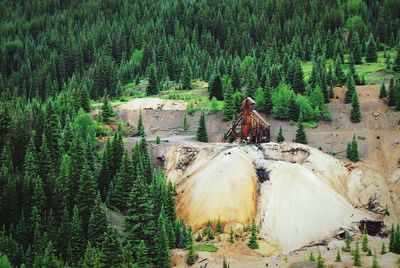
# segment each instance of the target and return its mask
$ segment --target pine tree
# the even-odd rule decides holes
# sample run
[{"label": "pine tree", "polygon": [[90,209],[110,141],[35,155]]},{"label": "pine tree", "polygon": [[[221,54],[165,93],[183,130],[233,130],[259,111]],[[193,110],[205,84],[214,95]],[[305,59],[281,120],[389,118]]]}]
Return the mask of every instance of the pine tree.
[{"label": "pine tree", "polygon": [[310,253],[308,257],[308,260],[311,261],[315,261],[315,257],[312,250],[311,252],[310,250]]},{"label": "pine tree", "polygon": [[400,45],[397,45],[397,54],[395,60],[393,64],[393,69],[395,72],[400,73]]},{"label": "pine tree", "polygon": [[297,126],[295,141],[297,143],[307,144],[308,142],[306,136],[306,135],[303,124],[302,124],[301,120],[299,120]]},{"label": "pine tree", "polygon": [[299,106],[296,101],[295,96],[296,95],[292,94],[289,101],[289,119],[297,122],[299,118],[300,113],[300,109]]},{"label": "pine tree", "polygon": [[294,66],[293,83],[292,87],[294,91],[294,92],[298,93],[303,94],[305,90],[305,85],[303,77],[303,73],[300,62],[299,60],[295,60]]},{"label": "pine tree", "polygon": [[381,251],[381,255],[387,254],[386,253],[386,247],[384,242],[382,242]]},{"label": "pine tree", "polygon": [[225,88],[224,105],[224,114],[223,119],[224,121],[228,121],[233,120],[236,116],[236,108],[233,99],[233,93],[231,85],[231,83],[226,83],[228,84],[226,90]]},{"label": "pine tree", "polygon": [[339,56],[340,55],[338,55],[334,63],[334,70],[335,84],[338,85],[342,85],[345,81],[345,75],[342,69],[342,62]]},{"label": "pine tree", "polygon": [[388,106],[394,106],[396,103],[396,96],[395,89],[394,78],[390,78],[389,90],[388,99]]},{"label": "pine tree", "polygon": [[351,246],[352,238],[349,233],[350,232],[346,232],[345,245],[342,249],[344,252],[350,252],[351,250]]},{"label": "pine tree", "polygon": [[345,93],[345,97],[344,102],[347,103],[351,103],[354,93],[356,90],[355,83],[352,75],[349,75],[347,78],[346,85],[347,89]]},{"label": "pine tree", "polygon": [[350,41],[350,47],[356,64],[362,64],[362,50],[358,33],[357,32],[353,32]]},{"label": "pine tree", "polygon": [[337,253],[335,260],[335,262],[341,262],[342,260],[341,259],[340,250],[338,250]]},{"label": "pine tree", "polygon": [[258,241],[258,234],[257,227],[254,220],[253,221],[251,230],[251,234],[250,239],[248,244],[249,248],[253,249],[257,249],[259,248]]},{"label": "pine tree", "polygon": [[144,137],[145,135],[144,125],[143,120],[142,112],[140,111],[139,113],[139,117],[137,127],[137,131],[136,135]]},{"label": "pine tree", "polygon": [[366,225],[364,224],[363,238],[362,241],[362,251],[367,252],[369,248],[368,241],[368,235]]},{"label": "pine tree", "polygon": [[79,209],[82,223],[82,227],[85,233],[87,232],[87,228],[91,214],[93,210],[97,193],[97,183],[95,179],[92,175],[89,166],[85,164],[82,171],[80,178],[79,186],[79,190],[77,196],[77,205]]},{"label": "pine tree", "polygon": [[387,97],[387,94],[384,81],[383,80],[380,88],[380,91],[379,98],[382,99]]},{"label": "pine tree", "polygon": [[229,236],[229,240],[227,240],[231,243],[234,243],[235,242],[234,237],[234,232],[232,227],[230,227]]},{"label": "pine tree", "polygon": [[224,96],[223,97],[223,92],[221,78],[219,74],[216,74],[209,83],[209,98],[210,100],[215,97],[218,100],[223,100]]},{"label": "pine tree", "polygon": [[157,74],[156,67],[153,65],[150,66],[150,71],[149,82],[146,91],[147,96],[159,94],[157,93],[159,92],[158,85]]},{"label": "pine tree", "polygon": [[98,247],[102,244],[105,232],[107,231],[108,219],[107,221],[106,209],[104,205],[101,201],[99,193],[98,193],[96,197],[93,209],[90,216],[88,227],[88,233],[87,237],[88,239],[92,244],[94,246]]},{"label": "pine tree", "polygon": [[183,88],[184,89],[192,89],[191,81],[192,75],[192,71],[188,60],[186,59],[185,59],[183,64],[181,76],[181,80]]},{"label": "pine tree", "polygon": [[358,99],[358,95],[357,91],[355,91],[352,98],[351,105],[350,118],[351,122],[356,123],[361,121],[361,115],[359,103]]},{"label": "pine tree", "polygon": [[372,35],[372,33],[369,37],[369,38],[366,45],[366,62],[370,63],[371,62],[377,62],[377,57],[378,59],[377,53],[377,49],[376,44]]},{"label": "pine tree", "polygon": [[371,268],[380,268],[380,266],[377,260],[377,256],[376,252],[375,252],[372,259],[372,264]]},{"label": "pine tree", "polygon": [[112,226],[108,225],[107,229],[102,246],[102,250],[101,261],[103,267],[121,267],[122,263],[123,263],[122,254],[122,248],[119,240],[119,236],[116,229]]},{"label": "pine tree", "polygon": [[107,94],[104,98],[104,103],[103,101],[101,116],[102,122],[104,122],[106,124],[110,123],[110,118],[113,117],[114,113],[112,109],[112,107],[109,101]]},{"label": "pine tree", "polygon": [[317,259],[317,266],[315,267],[319,268],[323,268],[327,267],[325,265],[324,257],[323,259],[321,252],[319,251]]},{"label": "pine tree", "polygon": [[136,249],[136,263],[138,266],[139,267],[147,268],[151,267],[149,258],[147,248],[144,241],[142,240],[141,240],[138,245]]},{"label": "pine tree", "polygon": [[352,141],[348,143],[346,153],[347,151],[347,158],[354,162],[355,162],[359,161],[358,148],[357,142],[354,134],[352,140]]},{"label": "pine tree", "polygon": [[219,216],[216,227],[216,232],[220,234],[224,233],[223,227],[221,223],[220,217]]},{"label": "pine tree", "polygon": [[[187,117],[187,113],[185,111],[183,121],[183,128],[186,132],[189,128],[189,125]],[[225,117],[225,114],[224,115]]]},{"label": "pine tree", "polygon": [[205,116],[204,112],[201,112],[201,114],[199,122],[199,126],[197,132],[197,140],[201,142],[208,142],[208,137],[206,125]]},{"label": "pine tree", "polygon": [[189,247],[188,256],[186,260],[186,263],[191,266],[191,265],[195,264],[196,260],[196,256],[194,250],[193,234],[191,230],[189,233],[188,242],[189,240]]},{"label": "pine tree", "polygon": [[71,248],[71,252],[72,256],[70,256],[70,261],[73,263],[77,263],[84,252],[85,248],[85,244],[84,233],[83,231],[78,208],[75,206],[73,210],[73,215],[71,225],[70,242]]},{"label": "pine tree", "polygon": [[99,268],[101,267],[100,258],[101,255],[99,250],[95,247],[92,246],[90,242],[88,242],[83,259],[82,263],[82,267],[85,268]]},{"label": "pine tree", "polygon": [[359,249],[359,245],[357,241],[356,244],[355,248],[353,252],[353,265],[356,266],[362,266],[361,261],[361,259]]},{"label": "pine tree", "polygon": [[265,90],[265,94],[264,99],[265,106],[264,110],[267,115],[271,114],[273,106],[272,99],[272,90],[268,85]]},{"label": "pine tree", "polygon": [[280,126],[279,131],[277,138],[277,142],[279,143],[284,141],[285,139],[282,133],[282,126],[281,128]]},{"label": "pine tree", "polygon": [[170,266],[170,261],[169,242],[166,227],[166,220],[165,215],[163,210],[162,208],[159,218],[158,217],[157,228],[158,232],[155,238],[156,250],[156,254],[155,263],[156,263],[158,267],[162,267],[169,268]]}]

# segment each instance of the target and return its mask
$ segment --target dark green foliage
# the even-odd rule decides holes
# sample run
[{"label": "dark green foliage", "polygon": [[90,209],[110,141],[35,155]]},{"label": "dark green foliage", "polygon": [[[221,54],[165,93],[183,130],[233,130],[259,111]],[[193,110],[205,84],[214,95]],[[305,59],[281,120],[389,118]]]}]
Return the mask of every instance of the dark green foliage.
[{"label": "dark green foliage", "polygon": [[369,249],[368,239],[368,235],[366,225],[364,225],[364,228],[362,242],[362,251],[367,252]]},{"label": "dark green foliage", "polygon": [[197,258],[194,251],[194,247],[193,236],[192,232],[189,232],[189,236],[188,239],[189,243],[188,252],[188,256],[186,260],[186,263],[191,266],[191,265],[195,264]]},{"label": "dark green foliage", "polygon": [[97,183],[90,170],[88,164],[84,164],[82,172],[80,177],[79,186],[79,190],[77,194],[77,205],[79,209],[80,213],[82,228],[86,234],[89,221],[90,217],[94,207],[97,191]]},{"label": "dark green foliage", "polygon": [[117,231],[113,226],[109,225],[105,234],[105,236],[104,240],[102,244],[102,249],[101,262],[104,267],[119,267],[121,266],[123,262],[122,255],[122,250],[119,238]]},{"label": "dark green foliage", "polygon": [[184,89],[191,89],[192,87],[191,82],[192,76],[192,72],[191,67],[188,60],[186,58],[185,61],[184,61],[181,73],[181,80],[183,88]]},{"label": "dark green foliage", "polygon": [[113,110],[112,109],[111,104],[110,104],[107,96],[105,96],[101,111],[101,116],[102,122],[106,123],[106,124],[110,123],[110,119],[114,114]]},{"label": "dark green foliage", "polygon": [[354,162],[355,162],[359,161],[358,148],[357,142],[354,134],[352,140],[352,141],[347,144],[347,151],[346,149],[347,154],[347,158]]},{"label": "dark green foliage", "polygon": [[308,142],[306,137],[306,133],[305,132],[304,127],[300,119],[297,125],[296,136],[294,141],[297,143],[307,144]]},{"label": "dark green foliage", "polygon": [[300,108],[296,101],[295,96],[293,95],[291,95],[289,102],[289,119],[297,122],[299,118],[300,114]]},{"label": "dark green foliage", "polygon": [[356,123],[361,121],[361,114],[360,107],[358,99],[358,95],[357,91],[355,91],[352,98],[351,105],[350,118],[351,122]]},{"label": "dark green foliage", "polygon": [[106,214],[106,209],[103,203],[101,201],[99,193],[96,197],[95,201],[94,206],[91,213],[88,226],[88,232],[87,237],[89,242],[91,242],[93,246],[97,246],[98,247],[102,244],[104,236],[105,231],[106,233],[108,222]]},{"label": "dark green foliage", "polygon": [[351,252],[351,246],[352,238],[348,232],[346,232],[345,245],[342,249],[344,252]]},{"label": "dark green foliage", "polygon": [[353,260],[353,265],[356,266],[362,266],[361,262],[361,258],[359,249],[359,245],[357,241],[356,244],[354,251],[352,252]]},{"label": "dark green foliage", "polygon": [[69,259],[71,263],[77,263],[82,255],[83,255],[85,248],[85,239],[84,232],[82,226],[82,222],[81,222],[78,208],[75,206],[73,210],[73,214],[71,224],[71,228],[69,240],[69,245],[71,248],[71,255],[68,257],[71,259]]},{"label": "dark green foliage", "polygon": [[140,110],[139,117],[137,127],[137,135],[144,137],[145,135],[144,125],[143,120],[142,112]]},{"label": "dark green foliage", "polygon": [[387,94],[384,81],[383,80],[380,88],[380,91],[379,98],[382,99],[387,97]]},{"label": "dark green foliage", "polygon": [[339,251],[338,249],[337,254],[335,258],[335,262],[341,262],[342,260],[341,261],[340,249]]},{"label": "dark green foliage", "polygon": [[321,252],[319,251],[317,259],[317,266],[315,267],[319,268],[323,268],[327,267],[325,265],[324,257],[323,259]]},{"label": "dark green foliage", "polygon": [[381,255],[387,254],[386,253],[386,247],[384,242],[382,242],[381,251]]},{"label": "dark green foliage", "polygon": [[[170,254],[169,241],[167,233],[167,229],[166,218],[163,210],[161,210],[160,216],[159,216],[157,224],[157,234],[155,238],[156,248],[155,247],[156,255],[155,262],[159,267],[163,267],[167,268],[170,267]],[[191,235],[190,239],[193,241],[193,237]]]},{"label": "dark green foliage", "polygon": [[272,97],[272,89],[270,87],[266,87],[265,92],[264,98],[265,108],[262,110],[264,110],[266,114],[271,114],[273,106]]},{"label": "dark green foliage", "polygon": [[254,220],[253,221],[251,229],[251,233],[248,245],[250,249],[257,249],[259,248],[258,241],[258,232],[257,227]]},{"label": "dark green foliage", "polygon": [[371,62],[376,62],[377,60],[377,49],[375,41],[372,35],[372,33],[369,37],[369,38],[366,45],[366,61],[370,63]]},{"label": "dark green foliage", "polygon": [[236,115],[236,109],[233,98],[233,92],[231,84],[229,82],[225,89],[224,102],[224,113],[223,120],[225,121],[229,121],[235,119]]},{"label": "dark green foliage", "polygon": [[157,71],[155,66],[153,65],[151,66],[150,67],[150,72],[149,81],[148,85],[146,89],[146,94],[149,96],[158,94],[159,90],[158,84],[159,84],[157,77]]},{"label": "dark green foliage", "polygon": [[343,85],[346,79],[346,77],[342,69],[342,61],[338,55],[334,63],[334,77],[335,85]]},{"label": "dark green foliage", "polygon": [[277,137],[277,142],[279,142],[279,143],[284,141],[285,139],[282,132],[282,127],[280,127],[279,130]]},{"label": "dark green foliage", "polygon": [[357,64],[361,64],[362,62],[362,49],[360,41],[359,34],[356,32],[355,32],[351,34],[350,44],[349,45],[354,58],[354,62]]},{"label": "dark green foliage", "polygon": [[208,142],[208,137],[206,125],[205,116],[204,112],[201,112],[201,114],[199,122],[199,126],[197,132],[197,140],[203,142]]},{"label": "dark green foliage", "polygon": [[216,227],[216,232],[220,234],[224,233],[224,231],[223,227],[221,223],[220,217],[219,216]]},{"label": "dark green foliage", "polygon": [[398,73],[400,73],[400,45],[397,45],[397,50],[396,57],[393,64],[393,70]]},{"label": "dark green foliage", "polygon": [[222,85],[221,78],[219,74],[216,74],[209,83],[209,98],[210,100],[215,97],[218,100],[222,100],[224,99]]},{"label": "dark green foliage", "polygon": [[390,78],[389,88],[388,101],[388,106],[395,106],[396,104],[396,91],[395,87],[394,78]]},{"label": "dark green foliage", "polygon": [[345,93],[345,97],[344,102],[347,103],[351,103],[354,93],[356,90],[356,89],[354,81],[353,76],[349,75],[351,76],[348,76],[346,84],[347,89]]}]

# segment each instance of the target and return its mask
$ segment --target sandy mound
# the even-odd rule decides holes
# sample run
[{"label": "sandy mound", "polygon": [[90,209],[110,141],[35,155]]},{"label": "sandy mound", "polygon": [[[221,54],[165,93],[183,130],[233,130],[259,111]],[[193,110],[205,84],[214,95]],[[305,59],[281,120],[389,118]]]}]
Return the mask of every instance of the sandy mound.
[{"label": "sandy mound", "polygon": [[231,222],[250,223],[255,215],[256,204],[256,176],[252,161],[246,153],[238,147],[224,151],[203,165],[198,167],[195,172],[187,178],[179,185],[178,190],[180,194],[177,204],[178,214],[188,222],[196,229],[206,223],[209,219],[215,221],[220,216],[222,222]]},{"label": "sandy mound", "polygon": [[[177,203],[178,217],[183,218],[196,229],[205,225],[208,220],[216,222],[219,216],[224,223],[231,224],[237,223],[249,224],[254,218],[259,225],[260,236],[270,243],[277,246],[284,252],[292,251],[310,243],[325,239],[329,240],[339,229],[356,228],[359,221],[365,219],[384,220],[387,225],[396,222],[400,189],[396,174],[391,181],[375,171],[361,164],[351,172],[345,167],[344,163],[321,151],[308,146],[291,143],[269,143],[258,146],[248,145],[206,144],[186,141],[175,144],[171,143],[158,146],[153,152],[155,161],[162,159],[160,167],[164,168],[168,179],[178,183],[178,198]],[[391,217],[384,217],[381,210],[387,205],[391,213]]]},{"label": "sandy mound", "polygon": [[272,172],[269,173],[270,181],[262,184],[260,195],[260,205],[261,227],[260,234],[262,237],[269,238],[280,245],[284,252],[289,252],[311,242],[332,236],[334,232],[340,228],[349,228],[352,223],[360,220],[364,217],[357,211],[341,196],[326,184],[311,171],[302,165],[283,162],[269,162],[265,167]]},{"label": "sandy mound", "polygon": [[116,110],[149,110],[147,109],[156,110],[186,110],[187,103],[185,101],[179,100],[168,100],[157,98],[136,98],[126,103],[124,103],[115,107]]}]

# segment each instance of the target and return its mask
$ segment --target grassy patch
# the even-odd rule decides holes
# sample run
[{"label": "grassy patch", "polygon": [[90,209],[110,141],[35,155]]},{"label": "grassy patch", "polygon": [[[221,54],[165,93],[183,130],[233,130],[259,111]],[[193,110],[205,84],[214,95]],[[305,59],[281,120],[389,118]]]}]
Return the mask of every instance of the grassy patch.
[{"label": "grassy patch", "polygon": [[213,252],[217,252],[219,248],[218,245],[212,244],[197,244],[195,245],[194,246],[194,250],[197,251]]},{"label": "grassy patch", "polygon": [[[318,125],[318,123],[314,121],[305,121],[307,122],[302,122],[303,126],[306,128],[316,128]],[[290,125],[295,126],[293,125],[297,125],[297,122],[296,122],[292,120],[289,121]]]}]

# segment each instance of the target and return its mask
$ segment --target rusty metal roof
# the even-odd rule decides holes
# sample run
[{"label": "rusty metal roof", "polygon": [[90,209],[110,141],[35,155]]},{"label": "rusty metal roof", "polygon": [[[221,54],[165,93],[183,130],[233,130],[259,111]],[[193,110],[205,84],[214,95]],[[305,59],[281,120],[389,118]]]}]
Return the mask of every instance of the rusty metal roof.
[{"label": "rusty metal roof", "polygon": [[252,112],[257,118],[263,122],[263,124],[267,125],[265,126],[270,126],[270,125],[262,115],[260,114],[255,110],[252,111]]}]

